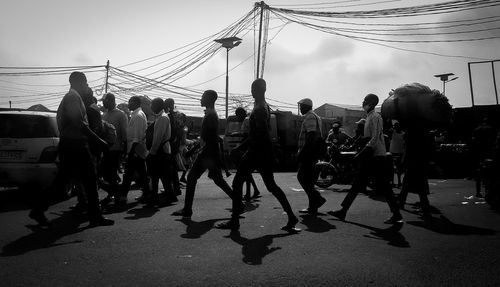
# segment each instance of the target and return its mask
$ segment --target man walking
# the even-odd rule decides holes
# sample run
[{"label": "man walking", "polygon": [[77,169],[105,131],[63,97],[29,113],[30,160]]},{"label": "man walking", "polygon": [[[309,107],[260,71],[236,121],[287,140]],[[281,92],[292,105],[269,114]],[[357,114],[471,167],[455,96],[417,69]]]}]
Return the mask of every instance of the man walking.
[{"label": "man walking", "polygon": [[[209,171],[209,176],[217,186],[221,188],[234,202],[233,193],[230,187],[223,178],[221,170],[222,166],[219,145],[218,127],[219,121],[218,116],[215,110],[215,102],[218,96],[216,92],[212,90],[208,90],[203,93],[201,100],[201,106],[206,108],[204,117],[202,121],[201,132],[201,150],[187,176],[186,193],[185,197],[184,208],[171,214],[175,216],[191,217],[192,213],[192,208],[195,190],[197,182],[201,175],[208,169]],[[236,204],[233,203],[233,212],[243,213],[244,205],[240,198]]]},{"label": "man walking", "polygon": [[249,177],[255,168],[258,170],[262,177],[266,187],[277,199],[288,216],[288,223],[280,229],[291,232],[299,230],[294,227],[298,222],[297,218],[294,214],[286,196],[282,189],[276,183],[274,179],[272,162],[274,158],[272,142],[270,134],[270,110],[265,99],[266,83],[263,79],[259,78],[252,83],[251,92],[255,100],[255,104],[249,120],[249,135],[246,141],[248,148],[242,158],[233,181],[233,192],[234,190],[232,217],[229,221],[219,224],[217,227],[221,229],[239,230],[239,212],[238,205],[241,204],[243,184]]},{"label": "man walking", "polygon": [[320,117],[312,111],[313,104],[311,99],[306,98],[299,101],[300,112],[304,115],[304,119],[302,123],[301,130],[299,136],[298,148],[299,148],[297,157],[299,165],[297,176],[299,182],[309,198],[309,207],[298,212],[312,215],[316,215],[319,207],[321,207],[326,201],[315,188],[315,165],[318,159],[318,156],[316,144],[318,138],[322,138],[321,121]]},{"label": "man walking", "polygon": [[105,205],[110,202],[112,196],[117,196],[117,192],[119,187],[119,183],[121,180],[119,174],[120,163],[126,146],[127,136],[127,129],[128,119],[124,112],[116,108],[115,96],[111,93],[108,93],[103,96],[102,102],[106,111],[101,119],[113,125],[116,131],[116,142],[108,149],[110,150],[104,152],[102,162],[102,174],[104,181],[108,184],[109,196],[102,201],[101,200],[101,205]]},{"label": "man walking", "polygon": [[119,197],[115,200],[117,205],[126,203],[127,199],[127,195],[131,185],[135,173],[136,171],[139,177],[139,182],[142,189],[144,200],[150,195],[149,182],[147,175],[145,158],[147,154],[145,139],[147,124],[147,119],[141,107],[141,99],[137,96],[132,96],[128,102],[128,108],[132,112],[127,129],[127,158],[123,180]]},{"label": "man walking", "polygon": [[171,129],[169,117],[164,111],[164,101],[160,98],[154,98],[151,104],[151,108],[156,117],[154,125],[153,138],[151,148],[148,156],[151,163],[151,168],[150,172],[152,184],[152,194],[145,200],[148,204],[153,205],[158,203],[158,188],[159,180],[161,179],[166,195],[166,199],[168,203],[177,201],[177,199],[173,192],[170,180],[171,174],[171,149],[170,145]]},{"label": "man walking", "polygon": [[375,188],[379,191],[383,193],[392,213],[392,217],[386,220],[385,223],[390,224],[402,223],[402,218],[397,203],[390,184],[390,178],[392,174],[387,166],[393,164],[388,162],[386,156],[386,150],[382,131],[383,127],[383,121],[381,115],[374,110],[379,101],[378,97],[373,94],[368,94],[364,99],[362,106],[367,113],[366,121],[364,131],[364,140],[367,142],[363,149],[355,156],[360,161],[360,165],[351,188],[341,205],[343,209],[327,212],[330,214],[344,221],[347,212],[355,199],[358,193],[366,188],[368,181],[368,177],[373,173],[375,182]]},{"label": "man walking", "polygon": [[57,110],[57,119],[60,136],[59,148],[60,168],[64,174],[63,178],[68,179],[76,179],[82,182],[87,199],[87,206],[90,226],[109,225],[113,225],[114,221],[102,217],[99,206],[96,171],[89,148],[89,141],[93,141],[105,149],[107,148],[107,143],[98,137],[89,127],[85,107],[81,97],[87,90],[88,86],[86,76],[80,72],[74,72],[69,76],[69,81],[71,86],[70,90],[63,98]]}]

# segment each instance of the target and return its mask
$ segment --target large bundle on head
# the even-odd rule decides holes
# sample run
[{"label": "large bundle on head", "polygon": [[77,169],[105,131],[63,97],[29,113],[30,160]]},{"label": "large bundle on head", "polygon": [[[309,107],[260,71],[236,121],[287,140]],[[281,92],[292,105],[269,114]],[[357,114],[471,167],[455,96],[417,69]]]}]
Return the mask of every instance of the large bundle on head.
[{"label": "large bundle on head", "polygon": [[391,91],[390,96],[383,102],[381,112],[384,117],[394,119],[404,123],[421,125],[432,128],[442,127],[448,125],[451,120],[452,108],[447,98],[436,90],[432,90],[427,86],[417,83],[408,84]]}]

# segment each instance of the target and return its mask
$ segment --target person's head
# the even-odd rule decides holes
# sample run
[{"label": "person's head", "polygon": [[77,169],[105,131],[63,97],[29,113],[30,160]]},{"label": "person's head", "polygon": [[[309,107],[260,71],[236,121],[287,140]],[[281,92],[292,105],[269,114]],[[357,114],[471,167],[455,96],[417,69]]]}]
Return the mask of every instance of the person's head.
[{"label": "person's head", "polygon": [[141,107],[141,100],[139,96],[133,96],[129,99],[128,104],[128,109],[131,111],[133,111],[140,107]]},{"label": "person's head", "polygon": [[253,98],[259,100],[264,99],[266,90],[266,82],[264,79],[260,78],[259,78],[255,80],[254,80],[251,86],[251,91]]},{"label": "person's head", "polygon": [[362,105],[363,109],[367,112],[369,112],[374,109],[377,104],[378,104],[379,100],[378,96],[375,96],[377,95],[369,93],[364,99]]},{"label": "person's head", "polygon": [[303,115],[305,114],[311,110],[313,105],[312,100],[308,98],[301,99],[298,103],[301,114]]},{"label": "person's head", "polygon": [[239,122],[245,121],[243,120],[246,118],[247,114],[246,110],[242,107],[238,107],[237,109],[236,107],[235,114],[236,116]]},{"label": "person's head", "polygon": [[83,102],[86,108],[87,107],[88,107],[94,103],[93,98],[94,100],[93,94],[93,90],[89,87],[87,87],[85,91],[81,93],[80,94]]},{"label": "person's head", "polygon": [[114,94],[110,93],[106,93],[103,97],[102,101],[103,103],[104,108],[105,108],[108,110],[113,110],[116,106],[115,98]]},{"label": "person's head", "polygon": [[163,111],[164,107],[164,102],[160,97],[153,99],[151,103],[151,110],[152,110],[154,114],[159,114]]},{"label": "person's head", "polygon": [[175,102],[174,99],[170,98],[167,98],[164,102],[165,111],[168,113],[169,112],[173,111],[175,106]]},{"label": "person's head", "polygon": [[340,124],[337,122],[336,122],[332,124],[331,128],[334,133],[338,133],[340,129]]},{"label": "person's head", "polygon": [[218,96],[216,91],[212,90],[206,90],[203,94],[200,103],[202,107],[213,108]]},{"label": "person's head", "polygon": [[77,72],[72,72],[69,77],[70,86],[75,90],[81,95],[86,92],[86,91],[88,87],[87,79],[84,73],[75,71]]}]

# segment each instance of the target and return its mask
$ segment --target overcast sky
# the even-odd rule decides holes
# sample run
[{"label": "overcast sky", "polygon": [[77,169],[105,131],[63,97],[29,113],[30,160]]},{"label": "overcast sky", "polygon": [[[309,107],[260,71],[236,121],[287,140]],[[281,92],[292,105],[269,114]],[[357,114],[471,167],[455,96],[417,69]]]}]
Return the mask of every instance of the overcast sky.
[{"label": "overcast sky", "polygon": [[[110,1],[94,0],[80,1],[58,0],[0,0],[0,66],[59,66],[104,65],[109,59],[111,66],[118,67],[172,50],[215,33],[230,25],[250,11],[255,1],[230,1],[214,0],[208,1],[132,0]],[[362,42],[317,31],[292,23],[281,29],[282,21],[271,20],[269,32],[269,39],[273,38],[267,48],[264,77],[268,83],[268,97],[288,103],[295,103],[303,97],[311,98],[316,107],[326,103],[359,104],[367,93],[374,93],[385,99],[390,90],[407,83],[418,82],[442,91],[442,82],[432,75],[452,72],[459,78],[446,84],[446,94],[452,105],[458,107],[472,105],[467,62],[478,61],[471,58],[500,59],[500,39],[468,42],[411,44],[390,44],[397,47],[441,54],[468,56],[472,58],[444,57],[398,50]],[[0,75],[0,107],[7,107],[10,99],[15,107],[28,107],[34,102],[23,103],[27,95],[68,90],[67,77],[6,77]],[[254,33],[245,34],[242,44],[230,51],[229,68],[241,64],[230,72],[230,92],[248,94],[254,76],[254,61],[248,59],[254,52]],[[379,1],[375,0],[339,1],[278,0],[266,2],[269,6],[289,5],[293,3],[308,4],[321,2],[339,6],[358,5],[362,6],[338,7],[333,11],[370,10],[426,4],[446,1]],[[492,104],[496,102],[490,64],[473,65],[474,92],[476,104]],[[194,72],[177,82],[177,86],[188,87],[225,74],[225,51],[221,50],[217,55]],[[421,18],[431,22],[460,20],[500,15],[500,9],[497,7]],[[197,89],[212,89],[224,93],[226,77],[222,76],[205,84],[196,86]],[[40,103],[56,108],[62,94],[51,99],[43,99]],[[497,81],[499,85],[500,62],[495,64]],[[487,35],[500,36],[500,30],[489,30]],[[88,74],[89,80],[100,78],[103,74]],[[490,28],[500,27],[500,21],[486,25]]]}]

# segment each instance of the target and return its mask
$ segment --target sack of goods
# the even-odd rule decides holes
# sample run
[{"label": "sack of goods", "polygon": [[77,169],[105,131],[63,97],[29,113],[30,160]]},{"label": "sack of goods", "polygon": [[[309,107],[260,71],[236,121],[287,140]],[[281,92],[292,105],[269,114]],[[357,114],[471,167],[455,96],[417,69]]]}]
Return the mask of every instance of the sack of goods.
[{"label": "sack of goods", "polygon": [[389,118],[408,123],[412,122],[434,128],[446,126],[450,123],[452,114],[452,108],[447,98],[437,90],[432,90],[427,86],[417,83],[414,83],[405,85],[394,90],[389,93],[389,97],[382,103],[381,113],[384,118]]}]

